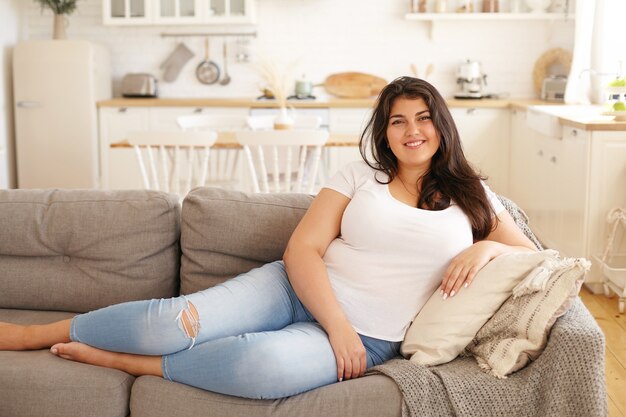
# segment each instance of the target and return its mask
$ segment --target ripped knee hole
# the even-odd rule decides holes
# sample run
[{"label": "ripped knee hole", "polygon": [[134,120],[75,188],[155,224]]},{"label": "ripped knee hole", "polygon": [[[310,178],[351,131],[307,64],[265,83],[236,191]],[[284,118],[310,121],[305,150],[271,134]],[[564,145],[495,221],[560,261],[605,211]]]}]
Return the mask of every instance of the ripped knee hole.
[{"label": "ripped knee hole", "polygon": [[179,315],[181,324],[184,331],[187,336],[194,339],[198,335],[200,326],[199,321],[199,316],[197,310],[193,304],[188,301],[188,308],[181,311]]}]

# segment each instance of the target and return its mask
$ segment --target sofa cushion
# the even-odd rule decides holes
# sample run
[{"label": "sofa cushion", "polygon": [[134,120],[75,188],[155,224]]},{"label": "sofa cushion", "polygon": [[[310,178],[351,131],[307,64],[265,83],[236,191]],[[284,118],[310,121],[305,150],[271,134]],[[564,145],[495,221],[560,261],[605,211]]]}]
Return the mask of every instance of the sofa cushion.
[{"label": "sofa cushion", "polygon": [[416,316],[406,333],[401,348],[402,354],[413,362],[424,365],[436,365],[448,362],[457,357],[471,341],[479,330],[496,312],[505,301],[509,298],[514,287],[545,262],[558,259],[558,253],[555,249],[536,252],[516,252],[500,255],[489,262],[478,272],[469,287],[461,289],[458,294],[445,300],[438,292],[434,292]]},{"label": "sofa cushion", "polygon": [[[135,378],[123,372],[64,360],[51,354],[47,349],[23,352],[0,351],[0,416],[5,417],[43,416],[50,417],[84,416],[97,417],[126,417],[129,413],[128,409],[131,387]],[[56,312],[0,309],[0,320],[20,324],[41,324],[71,317],[70,313]]]},{"label": "sofa cushion", "polygon": [[251,194],[214,188],[196,188],[189,193],[183,202],[181,224],[181,294],[189,294],[216,285],[239,274],[268,262],[281,259],[285,248],[292,232],[312,201],[313,197],[305,194]]},{"label": "sofa cushion", "polygon": [[509,298],[486,324],[480,330],[472,342],[466,348],[467,352],[474,354],[481,368],[493,375],[501,378],[524,367],[531,360],[535,360],[542,352],[547,342],[548,335],[555,321],[568,310],[578,295],[587,270],[590,266],[590,262],[582,258],[567,258],[550,270],[548,277],[537,283],[546,287],[534,292],[515,294]]},{"label": "sofa cushion", "polygon": [[272,400],[256,400],[234,397],[210,392],[155,377],[147,376],[138,377],[132,389],[130,408],[133,417],[209,416],[214,417],[239,417],[244,416],[265,417],[343,417],[348,416],[371,417],[401,417],[402,395],[394,382],[384,375],[372,375],[323,387],[284,399]]},{"label": "sofa cushion", "polygon": [[39,190],[2,190],[0,194],[0,286],[0,308],[17,308],[82,312],[129,300],[175,296],[178,288],[179,254],[179,204],[176,196],[152,191]]}]

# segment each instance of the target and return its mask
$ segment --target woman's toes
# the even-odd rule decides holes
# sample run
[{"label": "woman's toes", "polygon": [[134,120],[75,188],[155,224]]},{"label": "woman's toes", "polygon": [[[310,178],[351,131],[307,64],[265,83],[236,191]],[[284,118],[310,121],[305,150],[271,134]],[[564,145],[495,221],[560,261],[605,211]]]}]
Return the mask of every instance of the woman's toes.
[{"label": "woman's toes", "polygon": [[71,342],[67,343],[59,343],[54,345],[50,348],[50,352],[62,358],[70,360],[81,361],[80,353],[82,344],[77,342]]}]

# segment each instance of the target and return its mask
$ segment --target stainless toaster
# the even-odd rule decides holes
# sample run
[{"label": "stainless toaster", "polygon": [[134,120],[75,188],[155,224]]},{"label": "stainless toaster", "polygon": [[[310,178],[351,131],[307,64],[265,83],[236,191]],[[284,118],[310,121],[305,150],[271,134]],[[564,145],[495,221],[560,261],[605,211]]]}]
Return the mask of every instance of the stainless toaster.
[{"label": "stainless toaster", "polygon": [[157,80],[153,75],[146,73],[132,73],[124,75],[122,82],[122,96],[127,97],[157,97],[158,93],[157,88]]},{"label": "stainless toaster", "polygon": [[557,75],[544,78],[542,85],[541,95],[541,99],[548,101],[554,101],[563,102],[567,81],[567,77],[562,75]]}]

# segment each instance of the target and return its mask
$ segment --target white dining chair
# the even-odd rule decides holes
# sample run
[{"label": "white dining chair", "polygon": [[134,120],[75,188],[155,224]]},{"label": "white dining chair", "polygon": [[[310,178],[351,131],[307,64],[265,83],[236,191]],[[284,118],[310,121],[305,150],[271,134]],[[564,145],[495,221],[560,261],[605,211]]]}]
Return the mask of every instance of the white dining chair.
[{"label": "white dining chair", "polygon": [[[260,130],[273,129],[274,125],[275,115],[255,115],[247,118],[247,125],[254,130]],[[305,115],[296,115],[293,117],[294,121],[293,128],[298,129],[316,129],[320,128],[321,122],[321,118],[317,116]]]},{"label": "white dining chair", "polygon": [[[230,189],[235,189],[239,183],[239,161],[240,149],[226,148],[212,149],[212,154],[208,169],[207,178],[207,185]],[[177,117],[177,122],[180,128],[184,131],[195,131],[199,132],[209,130],[220,132],[227,132],[244,129],[248,126],[247,116],[233,115],[207,114],[209,115],[198,114],[200,115],[186,115]]]},{"label": "white dining chair", "polygon": [[176,194],[182,199],[193,187],[206,185],[211,148],[217,139],[217,133],[212,131],[203,132],[133,132],[127,135],[127,141],[134,149],[145,188],[170,192]]},{"label": "white dining chair", "polygon": [[252,184],[253,191],[266,193],[273,192],[305,192],[311,194],[316,192],[317,181],[322,148],[329,136],[328,130],[312,129],[298,129],[294,128],[286,130],[243,130],[235,132],[236,139],[242,145],[247,162]]}]

